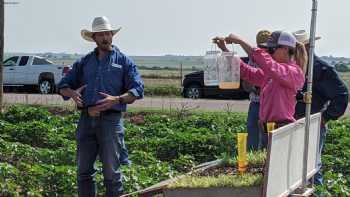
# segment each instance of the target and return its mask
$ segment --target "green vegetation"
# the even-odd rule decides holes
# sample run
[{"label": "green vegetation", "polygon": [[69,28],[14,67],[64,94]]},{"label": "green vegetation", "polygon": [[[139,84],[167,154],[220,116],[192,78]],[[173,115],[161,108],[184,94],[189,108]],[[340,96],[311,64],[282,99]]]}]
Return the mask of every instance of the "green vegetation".
[{"label": "green vegetation", "polygon": [[239,187],[260,186],[263,181],[263,175],[261,174],[246,174],[242,175],[221,175],[217,177],[209,177],[187,176],[183,179],[179,179],[169,186],[169,188],[199,188],[220,187]]},{"label": "green vegetation", "polygon": [[143,78],[144,84],[145,82],[145,87],[144,91],[145,95],[150,96],[163,96],[170,97],[177,96],[181,96],[182,90],[181,84],[181,80],[179,79],[174,79],[156,78]]},{"label": "green vegetation", "polygon": [[[180,70],[176,69],[177,70],[172,70],[164,69],[154,70],[140,69],[141,77],[144,79],[175,79],[179,81],[181,80],[181,74]],[[189,74],[187,73],[193,72],[192,70],[182,71],[182,75]]]},{"label": "green vegetation", "polygon": [[316,188],[328,194],[328,196],[350,196],[350,131],[350,122],[347,118],[347,120],[339,121],[332,122],[329,126],[330,132],[327,133],[326,143],[322,157],[323,166],[322,171],[324,175],[325,182],[323,187]]},{"label": "green vegetation", "polygon": [[342,78],[347,85],[348,89],[350,86],[350,72],[344,72],[340,73],[341,78]]},{"label": "green vegetation", "polygon": [[163,85],[161,86],[145,86],[144,93],[145,95],[150,96],[168,96],[166,97],[173,96],[181,96],[181,88],[171,85]]},{"label": "green vegetation", "polygon": [[350,65],[342,63],[338,64],[337,65],[336,63],[335,68],[338,72],[349,72],[350,70]]},{"label": "green vegetation", "polygon": [[[125,119],[126,134],[125,138],[133,164],[131,168],[123,166],[122,170],[125,177],[124,185],[127,192],[135,191],[189,171],[196,165],[219,158],[232,158],[236,155],[235,144],[236,132],[246,131],[245,124],[246,116],[242,114],[226,112],[218,113],[207,112],[185,113],[178,111],[173,111],[169,113],[154,112],[133,112],[126,114]],[[0,196],[76,196],[76,192],[75,131],[79,113],[39,107],[21,106],[10,106],[0,117]],[[331,122],[323,157],[325,178],[325,185],[317,189],[326,192],[328,196],[349,196],[350,184],[350,131],[350,120],[345,120]],[[103,196],[103,183],[101,174],[101,163],[97,162],[99,173],[97,177],[99,196]],[[261,177],[249,176],[238,183],[258,183]],[[251,163],[259,163],[265,158],[261,155],[250,158]],[[213,180],[209,180],[210,184],[219,184]],[[234,159],[226,159],[229,163],[233,163]]]},{"label": "green vegetation", "polygon": [[[263,173],[261,170],[265,163],[266,157],[266,151],[259,151],[257,152],[252,152],[248,153],[247,162],[248,160],[248,168],[255,172],[253,173],[248,170],[248,171],[242,175],[238,174],[237,167],[237,158],[231,156],[227,154],[223,154],[223,157],[220,163],[216,166],[208,169],[203,172],[201,171],[193,173],[177,180],[172,183],[167,187],[172,188],[198,188],[221,187],[243,187],[258,186],[263,183]],[[216,175],[215,170],[223,168],[230,168],[234,169],[233,174],[224,174]],[[212,176],[207,176],[213,169],[214,173]]]}]

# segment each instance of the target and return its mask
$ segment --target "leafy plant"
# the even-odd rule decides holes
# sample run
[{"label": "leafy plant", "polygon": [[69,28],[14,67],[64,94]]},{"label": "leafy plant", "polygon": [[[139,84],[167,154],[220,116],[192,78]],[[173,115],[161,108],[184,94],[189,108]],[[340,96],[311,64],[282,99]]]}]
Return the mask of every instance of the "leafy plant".
[{"label": "leafy plant", "polygon": [[[125,141],[129,151],[129,156],[133,163],[131,168],[123,166],[122,170],[124,177],[124,188],[129,192],[144,188],[164,180],[189,171],[195,165],[220,158],[225,154],[227,163],[231,165],[235,163],[236,147],[236,132],[245,132],[246,114],[234,113],[229,110],[225,112],[191,112],[183,109],[183,113],[172,113],[146,112],[126,114],[125,126],[126,128]],[[79,113],[66,112],[60,109],[50,109],[39,107],[16,105],[8,108],[0,117],[0,196],[76,196],[76,164],[75,159],[76,149],[75,134]],[[317,187],[317,191],[329,196],[349,196],[350,180],[350,119],[330,122],[322,158],[325,184]],[[248,154],[248,162],[253,165],[260,165],[265,159],[264,151],[254,155]],[[103,176],[99,172],[97,176],[98,184],[98,196],[103,196]],[[142,124],[133,124],[131,118],[136,115],[142,117]],[[202,184],[207,185],[219,185],[218,180],[208,179]],[[256,179],[243,179],[244,182],[251,184],[261,179],[255,176]],[[101,165],[98,161],[97,169],[101,172]],[[227,182],[228,185],[237,183]]]}]

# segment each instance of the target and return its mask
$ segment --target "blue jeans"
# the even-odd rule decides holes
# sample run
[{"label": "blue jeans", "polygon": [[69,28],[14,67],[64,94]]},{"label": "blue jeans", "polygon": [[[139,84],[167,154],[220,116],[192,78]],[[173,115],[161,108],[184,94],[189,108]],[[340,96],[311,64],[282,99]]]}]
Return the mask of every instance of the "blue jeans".
[{"label": "blue jeans", "polygon": [[326,136],[327,130],[327,126],[322,124],[321,123],[320,131],[320,135],[319,150],[318,161],[317,166],[318,164],[318,171],[314,176],[314,183],[317,185],[323,185],[323,176],[320,171],[320,170],[322,166],[321,157],[323,149]]},{"label": "blue jeans", "polygon": [[248,150],[256,150],[260,149],[263,143],[262,141],[263,139],[262,133],[259,129],[259,111],[260,103],[258,102],[250,102],[249,108],[248,112],[247,123],[248,141],[247,139]]},{"label": "blue jeans", "polygon": [[125,144],[124,137],[124,130],[123,128],[123,132],[118,132],[118,143],[119,143],[121,148],[120,155],[120,161],[121,165],[126,165],[130,166],[131,165],[131,161],[128,158],[128,152],[127,148]]},{"label": "blue jeans", "polygon": [[115,197],[121,195],[123,191],[119,160],[121,147],[119,141],[118,133],[122,132],[123,129],[121,113],[111,113],[107,114],[103,113],[98,117],[90,117],[86,112],[82,112],[79,121],[77,131],[77,157],[78,171],[77,175],[78,183],[78,192],[80,197],[96,197],[96,185],[95,176],[97,171],[95,167],[95,162],[98,155],[102,163],[104,182],[106,189],[106,197]]}]

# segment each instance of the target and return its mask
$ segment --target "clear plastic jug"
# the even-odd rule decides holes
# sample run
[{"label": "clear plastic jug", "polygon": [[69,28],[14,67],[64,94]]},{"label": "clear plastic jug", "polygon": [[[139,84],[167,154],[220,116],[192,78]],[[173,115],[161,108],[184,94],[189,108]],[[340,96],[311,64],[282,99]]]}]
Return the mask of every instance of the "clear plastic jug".
[{"label": "clear plastic jug", "polygon": [[205,86],[218,86],[219,82],[219,73],[218,62],[218,58],[220,55],[220,51],[214,50],[209,50],[211,51],[207,51],[203,59],[204,59],[204,82]]},{"label": "clear plastic jug", "polygon": [[217,61],[219,70],[219,88],[222,89],[238,89],[240,86],[240,57],[234,52],[222,52]]}]

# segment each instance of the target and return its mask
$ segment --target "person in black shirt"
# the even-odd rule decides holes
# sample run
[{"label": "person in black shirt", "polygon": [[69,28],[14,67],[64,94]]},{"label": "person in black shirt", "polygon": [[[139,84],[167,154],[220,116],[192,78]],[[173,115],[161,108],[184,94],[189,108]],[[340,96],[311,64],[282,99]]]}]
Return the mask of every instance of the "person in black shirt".
[{"label": "person in black shirt", "polygon": [[[315,55],[314,58],[313,68],[312,101],[311,110],[311,114],[322,112],[322,122],[320,131],[319,154],[320,152],[319,158],[318,167],[320,171],[322,165],[321,160],[321,155],[327,131],[327,121],[332,120],[336,120],[344,114],[348,104],[348,90],[346,85],[337,72],[335,68]],[[307,81],[305,81],[304,87],[297,95],[297,101],[295,113],[295,118],[298,119],[305,117],[305,113],[306,105],[303,100],[303,95],[306,91]],[[293,33],[299,42],[304,43],[306,49],[309,53],[309,37],[305,30],[300,30]],[[315,184],[323,184],[323,177],[319,170],[316,174],[314,178]],[[320,39],[320,37],[316,37],[316,40]]]}]

